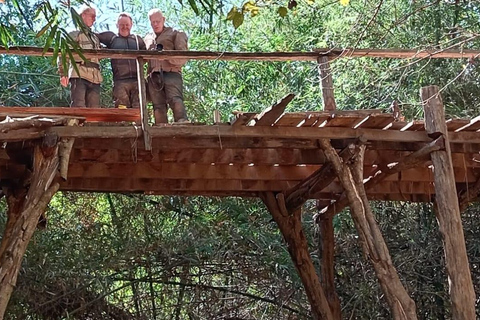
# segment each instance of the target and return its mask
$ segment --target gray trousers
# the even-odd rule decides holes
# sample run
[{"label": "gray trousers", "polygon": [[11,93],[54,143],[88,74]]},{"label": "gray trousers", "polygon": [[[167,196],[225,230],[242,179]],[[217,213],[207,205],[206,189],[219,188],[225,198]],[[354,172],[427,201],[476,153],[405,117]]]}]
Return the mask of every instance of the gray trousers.
[{"label": "gray trousers", "polygon": [[120,80],[114,80],[113,96],[116,108],[120,105],[126,106],[128,108],[140,108],[139,96],[138,83],[138,79],[124,79]]},{"label": "gray trousers", "polygon": [[187,120],[187,117],[183,100],[183,83],[182,74],[175,72],[154,72],[148,76],[147,88],[149,96],[152,101],[157,123],[168,123],[167,112],[169,106],[172,110],[174,115],[174,121],[176,122],[180,120]]},{"label": "gray trousers", "polygon": [[91,107],[100,108],[100,84],[95,84],[87,80],[79,78],[70,78],[69,82],[71,86],[71,107]]}]

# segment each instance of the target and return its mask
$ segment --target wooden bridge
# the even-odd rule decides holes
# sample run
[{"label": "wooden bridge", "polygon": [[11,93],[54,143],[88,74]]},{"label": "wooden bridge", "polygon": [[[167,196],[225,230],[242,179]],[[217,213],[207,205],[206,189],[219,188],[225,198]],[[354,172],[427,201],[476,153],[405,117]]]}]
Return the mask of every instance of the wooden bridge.
[{"label": "wooden bridge", "polygon": [[[237,113],[236,122],[207,125],[168,125],[148,128],[153,142],[151,150],[146,150],[141,128],[139,124],[140,114],[138,110],[47,108],[0,108],[0,121],[5,121],[7,116],[16,120],[43,122],[44,126],[11,130],[4,128],[1,140],[9,143],[0,150],[0,177],[3,184],[23,176],[28,165],[8,156],[15,152],[23,153],[31,147],[27,140],[54,134],[60,139],[75,139],[68,167],[68,178],[60,184],[60,190],[107,192],[133,192],[150,194],[258,197],[260,192],[282,192],[294,189],[328,162],[318,143],[319,139],[328,138],[338,151],[362,140],[366,147],[363,171],[365,179],[371,179],[388,168],[391,173],[367,189],[369,200],[430,201],[434,200],[433,169],[430,159],[392,171],[427,146],[432,140],[425,130],[423,121],[403,122],[389,114],[374,110],[286,113],[278,105],[263,113]],[[449,135],[457,190],[471,193],[470,200],[476,197],[472,188],[480,176],[480,133],[475,132],[480,128],[480,120],[455,119],[446,122]],[[309,194],[308,198],[321,200],[324,206],[339,198],[344,190],[337,178],[329,184]],[[60,119],[79,119],[79,126],[54,125]],[[106,126],[105,121],[118,121]],[[58,115],[49,118],[54,111]]]},{"label": "wooden bridge", "polygon": [[[285,108],[294,95],[288,95],[276,104],[258,113],[237,112],[233,123],[149,126],[144,95],[139,110],[0,107],[0,185],[9,205],[7,226],[0,248],[0,313],[4,310],[15,283],[22,256],[33,232],[50,199],[57,190],[99,192],[130,192],[150,194],[259,197],[263,200],[283,235],[303,283],[315,318],[322,319],[339,319],[340,306],[335,294],[333,254],[333,216],[348,205],[359,234],[360,244],[373,265],[394,319],[416,319],[414,304],[400,281],[369,205],[368,200],[388,200],[426,202],[435,201],[438,209],[436,213],[444,241],[454,319],[475,319],[475,299],[465,247],[459,209],[476,200],[480,190],[480,119],[445,119],[441,97],[436,87],[423,88],[421,98],[425,113],[425,121],[405,122],[394,107],[392,114],[374,110],[336,111],[328,63],[330,52],[315,53],[320,65],[326,111],[285,113]],[[322,230],[323,246],[321,285],[310,255],[307,242],[302,230],[300,209],[307,199],[317,199],[319,209],[323,209],[317,220]],[[124,58],[134,55],[141,66],[145,57],[170,58],[172,53],[148,53],[131,51]],[[97,54],[112,56],[106,49]],[[175,57],[191,57],[184,52]]]}]

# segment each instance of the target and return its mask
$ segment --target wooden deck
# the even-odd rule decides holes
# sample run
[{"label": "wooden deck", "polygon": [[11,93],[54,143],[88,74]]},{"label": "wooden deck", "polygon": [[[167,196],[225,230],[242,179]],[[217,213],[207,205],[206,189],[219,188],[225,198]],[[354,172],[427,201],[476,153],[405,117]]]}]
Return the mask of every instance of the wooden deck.
[{"label": "wooden deck", "polygon": [[[139,115],[128,109],[123,119],[120,110],[102,109],[102,117],[98,119],[98,110],[82,109],[80,115],[66,108],[54,108],[57,116],[78,118],[86,122],[77,126],[51,125],[48,129],[43,126],[2,131],[0,140],[5,143],[0,150],[0,183],[6,184],[23,176],[30,165],[24,158],[19,159],[18,154],[29,154],[31,140],[54,134],[61,138],[75,138],[68,169],[68,179],[61,184],[61,191],[128,192],[152,194],[256,197],[260,192],[269,191],[279,192],[292,189],[325,165],[325,156],[318,146],[318,138],[330,138],[333,146],[340,151],[353,142],[363,140],[367,147],[364,164],[364,175],[367,179],[405,160],[408,156],[424,147],[433,140],[426,134],[422,121],[408,122],[397,121],[392,114],[381,113],[377,110],[289,113],[277,115],[270,113],[236,113],[237,120],[230,124],[202,125],[171,125],[150,127],[149,132],[152,138],[152,151],[145,150],[141,127],[133,122],[104,125],[97,120],[137,120]],[[458,190],[466,190],[475,183],[480,175],[480,122],[478,118],[471,120],[447,120],[456,180]],[[421,165],[392,174],[367,189],[369,199],[413,201],[431,201],[435,193],[431,163],[427,161]],[[323,200],[326,205],[341,195],[344,189],[335,181],[309,197]],[[2,107],[0,111],[0,122],[8,117],[32,117],[36,108],[14,108]],[[36,115],[51,119],[53,108]]]}]

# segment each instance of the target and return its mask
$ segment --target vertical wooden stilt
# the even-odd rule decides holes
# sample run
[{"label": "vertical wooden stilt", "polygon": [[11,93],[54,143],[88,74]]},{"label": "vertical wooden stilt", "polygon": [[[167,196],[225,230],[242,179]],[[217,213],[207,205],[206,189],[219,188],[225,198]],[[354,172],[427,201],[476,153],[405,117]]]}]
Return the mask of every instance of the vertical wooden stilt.
[{"label": "vertical wooden stilt", "polygon": [[371,210],[366,194],[363,183],[363,157],[366,146],[358,146],[358,157],[356,157],[351,165],[344,163],[340,157],[327,139],[320,139],[319,144],[329,162],[331,162],[344,189],[350,205],[352,218],[355,224],[359,237],[361,246],[365,255],[369,258],[373,266],[381,287],[391,311],[393,319],[417,319],[415,303],[409,296],[400,279],[391,259],[389,252],[378,225]]},{"label": "vertical wooden stilt", "polygon": [[142,130],[144,138],[145,150],[151,150],[151,138],[149,130],[148,121],[147,103],[146,94],[145,78],[144,67],[144,60],[140,56],[137,60],[137,77],[138,83],[139,97],[141,116],[141,122]]},{"label": "vertical wooden stilt", "polygon": [[336,110],[336,104],[334,96],[333,80],[329,63],[329,57],[325,55],[318,58],[319,67],[319,71],[321,79],[322,87],[322,92],[324,103],[324,111],[331,111]]},{"label": "vertical wooden stilt", "polygon": [[47,145],[35,146],[34,150],[33,165],[33,172],[28,190],[22,186],[20,189],[10,188],[7,189],[8,219],[0,247],[0,319],[3,319],[5,311],[17,279],[22,260],[28,244],[35,230],[40,217],[44,212],[51,198],[59,188],[59,184],[53,181],[58,172],[59,162],[57,141],[50,140]]},{"label": "vertical wooden stilt", "polygon": [[322,282],[328,303],[329,303],[332,314],[332,318],[336,320],[341,320],[341,308],[340,301],[336,292],[334,280],[335,280],[334,257],[334,238],[333,217],[331,216],[324,219],[320,219],[318,223],[320,235],[320,241],[319,246],[321,249],[321,272]]},{"label": "vertical wooden stilt", "polygon": [[289,253],[303,283],[311,308],[313,318],[318,320],[322,319],[329,320],[333,319],[331,311],[311,258],[309,253],[307,241],[301,223],[301,210],[299,209],[289,213],[285,205],[284,195],[281,193],[275,196],[272,192],[262,194],[262,199],[276,222],[287,244]]},{"label": "vertical wooden stilt", "polygon": [[452,318],[456,320],[475,320],[475,297],[466,249],[465,241],[456,189],[450,149],[442,99],[437,86],[429,86],[421,88],[421,97],[425,115],[425,128],[428,134],[433,138],[443,137],[445,141],[445,149],[432,152],[431,157],[434,168],[434,181],[437,207],[436,214],[444,244],[446,266],[449,282],[452,305]]}]

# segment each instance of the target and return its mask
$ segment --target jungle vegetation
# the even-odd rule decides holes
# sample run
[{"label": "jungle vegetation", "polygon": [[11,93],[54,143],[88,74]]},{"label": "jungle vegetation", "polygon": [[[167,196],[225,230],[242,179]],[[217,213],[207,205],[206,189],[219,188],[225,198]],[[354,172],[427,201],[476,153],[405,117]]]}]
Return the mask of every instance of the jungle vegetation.
[{"label": "jungle vegetation", "polygon": [[[7,314],[10,319],[310,319],[309,305],[278,228],[261,201],[255,199],[153,196],[125,194],[86,194],[61,192],[54,197],[47,210],[48,223],[46,229],[37,231],[29,246]],[[155,6],[164,9],[168,24],[187,31],[191,50],[266,52],[310,51],[317,48],[479,49],[480,11],[478,2],[466,0],[416,1],[408,0],[299,0],[257,1],[191,0],[182,2],[126,0],[115,3],[99,0],[94,3],[98,7],[96,30],[115,29],[111,17],[123,10],[134,15],[134,32],[143,35],[149,30],[147,11]],[[388,109],[392,101],[397,101],[406,120],[422,119],[419,88],[433,83],[441,88],[447,115],[454,118],[474,117],[480,114],[479,70],[476,59],[401,59],[347,58],[332,61],[337,107],[344,110],[367,109]],[[184,69],[186,107],[193,121],[208,123],[214,110],[219,109],[225,122],[234,110],[259,112],[290,92],[297,94],[287,111],[322,110],[322,98],[317,64],[310,62],[190,61]],[[381,202],[372,205],[398,272],[416,304],[419,319],[449,319],[450,307],[441,238],[431,205],[400,202]],[[335,217],[337,292],[341,298],[343,319],[389,319],[390,315],[371,266],[362,255],[353,223],[346,210]],[[5,46],[69,46],[64,34],[72,25],[72,11],[79,2],[61,1],[0,0],[0,41]],[[4,55],[0,61],[0,106],[68,106],[69,90],[60,86],[56,63],[52,58]],[[480,214],[477,205],[472,205],[462,214],[475,291],[480,294]],[[318,230],[314,217],[318,212],[313,201],[303,207],[303,221],[313,257],[317,263],[320,256]],[[112,79],[108,61],[103,60],[102,103],[111,108]],[[0,203],[0,212],[6,211],[4,198]],[[2,227],[7,217],[0,215]]]}]

